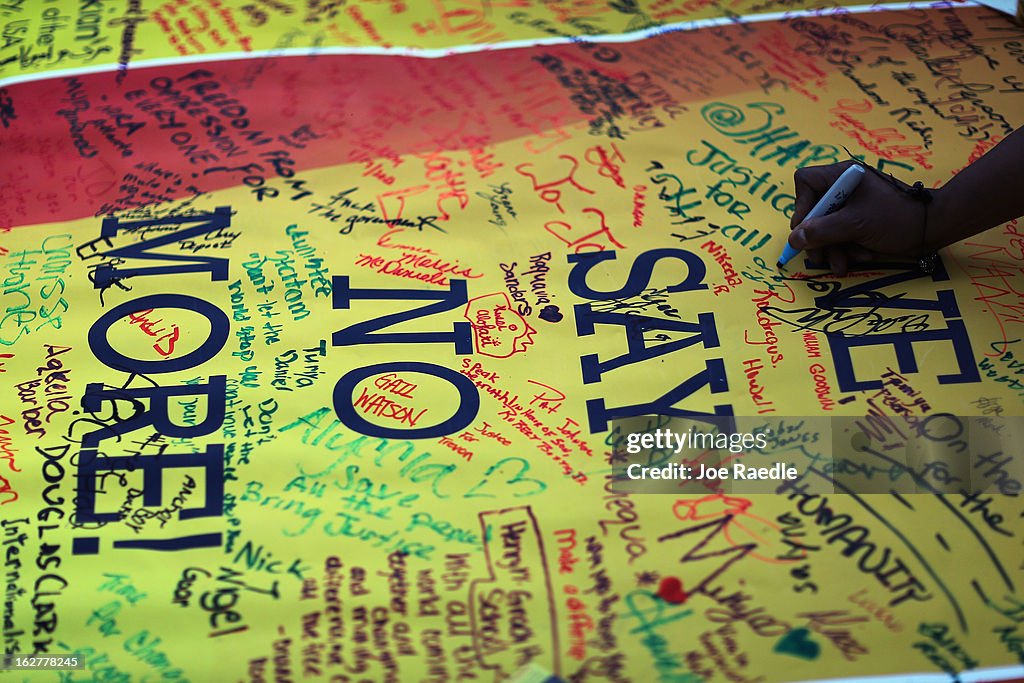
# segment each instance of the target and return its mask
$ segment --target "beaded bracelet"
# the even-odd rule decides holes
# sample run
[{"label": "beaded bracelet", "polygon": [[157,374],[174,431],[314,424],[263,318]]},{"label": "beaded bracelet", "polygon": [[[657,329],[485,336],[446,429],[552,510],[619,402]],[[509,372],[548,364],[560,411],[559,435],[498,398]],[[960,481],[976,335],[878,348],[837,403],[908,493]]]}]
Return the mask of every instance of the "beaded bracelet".
[{"label": "beaded bracelet", "polygon": [[[923,248],[927,243],[928,207],[933,198],[931,191],[926,189],[921,181],[916,181],[907,192],[910,196],[922,204],[924,211],[921,234],[921,242]],[[937,253],[933,250],[926,250],[924,254],[919,257],[918,264],[919,269],[926,273],[932,273],[935,269],[938,258]]]}]

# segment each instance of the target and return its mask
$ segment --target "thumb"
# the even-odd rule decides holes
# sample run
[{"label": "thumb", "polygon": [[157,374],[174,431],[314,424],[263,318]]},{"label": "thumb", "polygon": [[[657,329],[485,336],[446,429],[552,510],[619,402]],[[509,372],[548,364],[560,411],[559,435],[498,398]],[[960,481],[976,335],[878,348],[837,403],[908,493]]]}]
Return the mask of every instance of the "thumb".
[{"label": "thumb", "polygon": [[856,242],[856,229],[854,224],[845,216],[842,210],[828,215],[806,220],[790,233],[789,244],[798,249],[818,249],[841,243]]}]

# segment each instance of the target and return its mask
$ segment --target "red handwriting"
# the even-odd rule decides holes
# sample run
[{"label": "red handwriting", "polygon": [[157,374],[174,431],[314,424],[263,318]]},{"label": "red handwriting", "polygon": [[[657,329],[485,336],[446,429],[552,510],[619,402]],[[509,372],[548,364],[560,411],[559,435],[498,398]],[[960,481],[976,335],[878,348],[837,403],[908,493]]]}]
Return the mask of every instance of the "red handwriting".
[{"label": "red handwriting", "polygon": [[[547,80],[539,80],[539,72],[529,67],[507,75],[507,88],[516,94],[517,101],[515,104],[508,102],[502,104],[501,111],[514,126],[520,129],[530,131],[533,135],[523,143],[524,150],[534,155],[547,154],[552,148],[573,138],[563,127],[574,117],[574,113],[567,99],[559,93],[550,91]],[[539,148],[533,143],[547,140],[553,140]]]},{"label": "red handwriting", "polygon": [[[378,195],[377,199],[381,210],[381,214],[385,221],[396,221],[402,218],[406,204],[406,198],[417,195],[424,192],[431,187],[427,184],[412,186],[388,192]],[[391,198],[394,198],[397,205],[393,216],[388,214],[388,207],[386,204],[390,203]],[[399,232],[401,230],[392,230],[388,235]]]},{"label": "red handwriting", "polygon": [[926,169],[932,169],[933,165],[928,160],[932,153],[920,145],[886,145],[890,140],[901,142],[907,138],[894,128],[868,129],[864,123],[855,117],[852,113],[865,113],[871,110],[873,106],[869,100],[858,102],[845,99],[840,99],[837,107],[828,110],[837,116],[837,120],[830,122],[831,126],[838,129],[859,143],[862,148],[890,161],[900,158],[906,158]]},{"label": "red handwriting", "polygon": [[579,423],[569,418],[565,418],[565,422],[557,428],[558,434],[565,438],[563,440],[569,444],[573,445],[582,452],[591,457],[594,457],[594,452],[588,443],[580,436],[582,432]]},{"label": "red handwriting", "polygon": [[497,358],[506,358],[514,354],[525,352],[534,342],[532,337],[536,332],[517,311],[512,308],[512,303],[504,292],[500,292],[471,299],[465,308],[464,317],[470,321],[473,329],[476,349],[481,354]]},{"label": "red handwriting", "polygon": [[[473,456],[473,451],[462,444],[447,436],[439,437],[439,443],[460,455],[465,461],[471,461]],[[464,433],[459,436],[464,440],[477,441],[476,437]]]},{"label": "red handwriting", "polygon": [[764,345],[773,369],[780,361],[784,359],[784,355],[778,351],[778,338],[773,329],[780,325],[781,321],[774,320],[763,312],[771,298],[779,298],[777,294],[770,290],[755,290],[754,294],[762,296],[750,299],[757,306],[757,321],[765,336],[764,341],[753,341],[748,338],[748,330],[744,330],[744,340],[747,345]]},{"label": "red handwriting", "polygon": [[1024,234],[1017,232],[1018,219],[1013,219],[1004,230],[1004,234],[1012,237],[1007,244],[991,244],[974,241],[965,242],[966,246],[974,248],[968,255],[968,263],[961,265],[969,276],[979,295],[975,299],[983,304],[983,310],[991,315],[999,327],[1001,339],[990,346],[994,350],[985,356],[996,357],[1006,352],[1009,339],[1008,326],[1024,324],[1024,291],[1016,289],[1024,272]]},{"label": "red handwriting", "polygon": [[406,406],[387,397],[383,393],[369,392],[363,387],[359,398],[353,402],[353,408],[361,409],[364,414],[371,414],[388,420],[392,420],[415,427],[419,419],[427,412],[428,408],[421,409],[417,412],[414,407]]},{"label": "red handwriting", "polygon": [[[459,372],[473,380],[475,386],[480,389],[498,403],[500,410],[498,416],[515,432],[534,444],[537,449],[560,466],[563,473],[582,486],[588,481],[587,475],[570,464],[567,457],[573,453],[573,445],[582,450],[576,441],[567,440],[564,434],[566,429],[571,433],[574,422],[565,422],[560,429],[553,428],[544,422],[533,407],[523,405],[520,399],[520,395],[502,387],[502,377],[474,364],[474,370],[468,369],[468,359],[463,359],[463,367]],[[483,434],[490,432],[498,436],[490,437],[498,440],[502,437],[485,422],[483,427],[475,430]]]},{"label": "red handwriting", "polygon": [[[457,34],[464,34],[469,41],[483,44],[501,42],[507,40],[507,35],[497,29],[497,25],[485,18],[486,12],[484,8],[484,3],[474,3],[474,7],[466,7],[464,3],[455,3],[464,5],[454,9],[446,9],[445,5],[447,0],[433,0],[440,22],[440,27],[443,32],[450,35]],[[429,31],[436,32],[438,28],[436,22],[431,21],[427,24],[413,24],[414,29],[422,33]],[[521,0],[513,0],[511,4],[494,2],[486,3],[492,7],[514,7],[521,6]]]},{"label": "red handwriting", "polygon": [[660,0],[651,6],[651,15],[654,20],[659,21],[665,21],[671,18],[686,16],[706,7],[714,5],[715,0],[687,0],[677,7],[673,7],[666,9],[659,9],[667,5],[671,6],[676,3],[672,0]]},{"label": "red handwriting", "polygon": [[817,92],[825,92],[827,82],[827,73],[815,65],[813,58],[809,55],[798,52],[795,46],[790,43],[782,31],[774,30],[769,37],[755,45],[761,55],[770,59],[770,71],[783,77],[789,88],[814,102],[820,101]]},{"label": "red handwriting", "polygon": [[633,208],[632,212],[633,222],[633,227],[638,228],[643,227],[644,212],[647,187],[644,185],[637,185],[633,187]]},{"label": "red handwriting", "polygon": [[480,437],[494,440],[506,447],[511,445],[511,441],[485,421],[481,425],[474,430],[482,436]]},{"label": "red handwriting", "polygon": [[374,386],[380,391],[406,398],[413,398],[413,393],[418,385],[401,379],[396,373],[387,373],[374,380]]},{"label": "red handwriting", "polygon": [[363,29],[371,40],[371,44],[389,48],[392,45],[383,39],[373,22],[366,17],[358,6],[353,5],[349,5],[345,11],[359,27]]},{"label": "red handwriting", "polygon": [[[612,247],[625,250],[626,246],[617,240],[612,233],[611,228],[607,225],[605,215],[601,210],[594,208],[585,208],[582,212],[598,215],[600,229],[576,237],[581,232],[586,232],[587,228],[580,230],[563,221],[552,221],[545,223],[545,229],[564,243],[578,253],[587,249],[601,251],[609,248],[609,244],[603,244],[596,240],[606,240]],[[575,233],[571,236],[565,236],[571,232]]]},{"label": "red handwriting", "polygon": [[816,333],[809,331],[804,332],[802,339],[804,343],[806,353],[808,358],[821,358],[820,343]]},{"label": "red handwriting", "polygon": [[542,200],[553,205],[564,215],[565,211],[561,204],[562,193],[565,188],[557,189],[557,187],[567,183],[584,193],[593,195],[594,191],[581,185],[575,180],[574,175],[581,163],[574,157],[567,154],[562,154],[557,158],[569,161],[571,165],[570,171],[562,179],[539,183],[536,175],[526,170],[527,167],[532,167],[533,163],[524,163],[516,166],[516,170],[519,174],[530,178],[534,189]]},{"label": "red handwriting", "polygon": [[[612,11],[606,0],[547,0],[545,5],[554,15],[555,21],[562,23],[589,16],[594,16]],[[530,6],[525,1],[521,6]]]},{"label": "red handwriting", "polygon": [[471,361],[467,358],[462,358],[462,373],[471,379],[482,378],[490,382],[496,383],[500,381],[501,376],[492,371],[487,371],[481,363],[473,363],[470,365]]},{"label": "red handwriting", "polygon": [[[171,323],[171,331],[159,337],[167,328],[154,329],[154,326],[163,322],[162,318],[154,321],[149,319],[148,315],[153,313],[153,309],[146,309],[126,316],[130,325],[137,325],[142,332],[151,337],[158,337],[152,346],[160,355],[167,357],[173,353],[175,342],[179,340],[180,332],[178,325]],[[162,347],[160,343],[166,341],[166,348]]]},{"label": "red handwriting", "polygon": [[528,404],[532,406],[537,405],[539,409],[544,410],[550,414],[556,413],[561,407],[566,395],[559,390],[543,383],[531,379],[527,382],[548,390],[548,392],[541,391],[541,393],[535,394]]},{"label": "red handwriting", "polygon": [[[212,23],[218,16],[238,45],[245,51],[252,51],[252,37],[242,34],[230,10],[224,7],[221,0],[209,0],[207,5],[214,10],[214,17],[206,7],[190,6],[187,0],[174,0],[157,8],[152,15],[153,20],[163,30],[172,46],[182,55],[188,55],[190,50],[201,54],[229,47],[231,43],[221,34],[221,29]],[[199,35],[207,38],[212,45],[213,49],[199,41]],[[186,9],[191,11],[191,17],[186,13]]]},{"label": "red handwriting", "polygon": [[439,213],[439,220],[446,221],[450,219],[451,215],[444,205],[447,200],[455,200],[458,211],[464,210],[468,204],[469,198],[463,173],[454,168],[454,160],[436,151],[418,155],[424,162],[426,179],[434,183],[438,183],[437,188],[441,190],[435,205]]},{"label": "red handwriting", "polygon": [[360,253],[354,262],[356,266],[367,268],[381,274],[443,286],[448,286],[449,282],[448,277],[475,279],[482,277],[482,273],[475,273],[471,267],[461,265],[457,260],[449,261],[435,255],[415,252],[403,252],[401,256],[394,258],[364,253]]},{"label": "red handwriting", "polygon": [[760,359],[748,359],[743,361],[744,370],[747,380],[748,387],[748,392],[755,405],[760,408],[757,414],[770,414],[776,412],[773,401],[764,398],[765,388],[758,379],[760,373],[765,367]]},{"label": "red handwriting", "polygon": [[585,604],[575,596],[578,592],[578,588],[573,585],[565,585],[564,590],[569,596],[566,601],[568,612],[570,645],[568,652],[569,656],[578,661],[586,659],[586,649],[588,634],[596,628],[592,618],[588,616]]},{"label": "red handwriting", "polygon": [[621,166],[615,163],[616,160],[622,163],[626,162],[620,151],[614,143],[610,143],[613,152],[611,155],[603,146],[599,145],[587,149],[584,156],[585,159],[588,163],[597,167],[599,175],[610,179],[618,186],[625,189],[625,183],[621,175]]},{"label": "red handwriting", "polygon": [[713,293],[716,297],[721,293],[729,293],[731,286],[737,286],[742,284],[742,280],[735,270],[730,256],[724,246],[716,243],[713,239],[701,244],[701,249],[706,251],[714,257],[716,262],[721,266],[726,282],[724,285],[715,284]]},{"label": "red handwriting", "polygon": [[406,232],[403,228],[399,228],[388,231],[377,240],[377,245],[383,248],[394,249],[410,252],[416,252],[426,254],[437,254],[432,249],[425,247],[421,247],[408,244],[400,244],[392,241],[392,237],[401,233]]},{"label": "red handwriting", "polygon": [[14,497],[3,501],[0,505],[4,505],[18,500],[19,496],[10,483],[6,478],[0,476],[0,494],[8,494]]},{"label": "red handwriting", "polygon": [[811,364],[808,370],[815,384],[815,394],[819,403],[824,411],[831,411],[835,404],[831,397],[832,388],[825,374],[826,368],[820,364]]},{"label": "red handwriting", "polygon": [[560,574],[572,574],[574,571],[574,565],[579,562],[579,558],[573,552],[577,545],[576,534],[576,529],[562,529],[554,531],[559,553],[558,560]]},{"label": "red handwriting", "polygon": [[0,461],[6,461],[9,469],[14,472],[20,472],[21,470],[15,466],[15,454],[18,450],[13,447],[13,436],[6,427],[15,423],[14,419],[2,414],[0,414],[0,447]]}]

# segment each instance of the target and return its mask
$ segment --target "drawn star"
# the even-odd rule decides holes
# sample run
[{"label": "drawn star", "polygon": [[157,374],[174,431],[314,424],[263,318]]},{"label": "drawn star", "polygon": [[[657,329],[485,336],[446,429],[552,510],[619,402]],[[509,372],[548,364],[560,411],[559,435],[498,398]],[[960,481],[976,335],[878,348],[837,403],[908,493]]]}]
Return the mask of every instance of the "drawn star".
[{"label": "drawn star", "polygon": [[608,453],[607,461],[609,464],[613,464],[617,462],[628,462],[628,457],[627,453],[623,450],[616,449]]},{"label": "drawn star", "polygon": [[638,572],[635,574],[638,586],[649,586],[656,585],[660,579],[659,573],[655,571],[646,571],[642,572]]}]

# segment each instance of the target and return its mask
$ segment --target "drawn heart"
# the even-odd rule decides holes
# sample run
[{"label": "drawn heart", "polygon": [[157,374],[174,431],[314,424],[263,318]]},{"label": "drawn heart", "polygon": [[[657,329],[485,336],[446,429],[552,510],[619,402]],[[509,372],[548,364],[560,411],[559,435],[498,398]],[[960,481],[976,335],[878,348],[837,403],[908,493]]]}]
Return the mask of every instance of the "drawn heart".
[{"label": "drawn heart", "polygon": [[820,655],[820,645],[809,638],[810,632],[807,628],[798,628],[790,631],[778,641],[773,650],[778,653],[791,655],[809,660],[814,660]]},{"label": "drawn heart", "polygon": [[539,314],[540,318],[548,322],[556,323],[562,320],[563,316],[556,305],[548,305],[543,308]]},{"label": "drawn heart", "polygon": [[685,603],[689,596],[683,588],[681,580],[675,577],[665,577],[660,583],[656,595],[667,602],[674,604],[681,604]]}]

